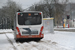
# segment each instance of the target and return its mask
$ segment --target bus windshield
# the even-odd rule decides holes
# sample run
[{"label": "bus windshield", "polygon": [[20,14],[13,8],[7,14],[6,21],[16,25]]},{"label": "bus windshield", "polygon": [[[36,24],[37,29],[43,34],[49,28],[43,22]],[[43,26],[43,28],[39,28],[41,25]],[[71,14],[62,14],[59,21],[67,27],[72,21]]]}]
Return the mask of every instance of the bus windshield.
[{"label": "bus windshield", "polygon": [[40,25],[42,21],[42,18],[40,13],[18,13],[18,24],[21,25]]}]

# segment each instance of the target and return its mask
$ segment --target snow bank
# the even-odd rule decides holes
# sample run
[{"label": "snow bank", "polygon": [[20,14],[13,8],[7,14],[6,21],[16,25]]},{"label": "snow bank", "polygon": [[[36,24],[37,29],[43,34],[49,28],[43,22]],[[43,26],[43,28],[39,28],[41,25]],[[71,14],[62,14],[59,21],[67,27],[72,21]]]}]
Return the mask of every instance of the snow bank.
[{"label": "snow bank", "polygon": [[0,29],[0,33],[12,32],[13,32],[12,29]]},{"label": "snow bank", "polygon": [[71,27],[69,28],[67,27],[63,28],[63,26],[58,26],[59,27],[57,28],[57,26],[55,27],[53,28],[55,29],[64,29],[62,30],[68,29],[66,30],[75,29],[75,27]]}]

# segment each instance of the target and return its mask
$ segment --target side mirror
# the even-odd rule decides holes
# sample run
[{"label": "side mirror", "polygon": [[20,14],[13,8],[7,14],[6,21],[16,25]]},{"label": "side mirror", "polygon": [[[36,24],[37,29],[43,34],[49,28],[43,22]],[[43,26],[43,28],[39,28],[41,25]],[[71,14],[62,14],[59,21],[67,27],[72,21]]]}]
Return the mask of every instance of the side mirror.
[{"label": "side mirror", "polygon": [[14,27],[12,25],[12,30],[14,30]]}]

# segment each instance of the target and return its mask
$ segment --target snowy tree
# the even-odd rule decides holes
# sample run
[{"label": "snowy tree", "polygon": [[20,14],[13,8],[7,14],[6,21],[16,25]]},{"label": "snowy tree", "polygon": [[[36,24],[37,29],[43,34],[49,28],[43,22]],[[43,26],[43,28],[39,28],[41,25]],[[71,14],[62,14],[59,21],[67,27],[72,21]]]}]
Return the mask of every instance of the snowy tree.
[{"label": "snowy tree", "polygon": [[[0,12],[2,13],[0,14],[0,18],[2,18],[4,20],[5,19],[5,23],[8,21],[8,23],[10,23],[10,28],[13,25],[13,20],[14,20],[15,15],[18,10],[22,10],[21,6],[19,4],[17,4],[15,2],[11,0],[8,0],[7,5],[2,7],[2,8],[0,9],[1,10]],[[9,24],[8,25],[9,25]]]},{"label": "snowy tree", "polygon": [[62,16],[65,10],[66,5],[64,5],[68,2],[66,1],[65,0],[62,4],[58,1],[60,0],[43,0],[39,2],[40,3],[35,4],[30,7],[29,6],[29,10],[30,10],[34,11],[32,10],[38,11],[42,11],[45,18],[46,17],[53,17],[54,18],[55,24],[56,24],[59,19],[59,21],[62,20]]}]

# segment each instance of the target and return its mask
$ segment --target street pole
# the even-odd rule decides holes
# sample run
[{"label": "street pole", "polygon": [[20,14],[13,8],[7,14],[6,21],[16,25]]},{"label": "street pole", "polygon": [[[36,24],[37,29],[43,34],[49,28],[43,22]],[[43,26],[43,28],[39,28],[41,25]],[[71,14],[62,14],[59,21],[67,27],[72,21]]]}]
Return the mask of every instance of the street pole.
[{"label": "street pole", "polygon": [[68,20],[68,29],[69,27],[69,18]]},{"label": "street pole", "polygon": [[63,29],[64,27],[64,17],[63,19]]},{"label": "street pole", "polygon": [[2,19],[2,30],[3,28],[3,17]]}]

